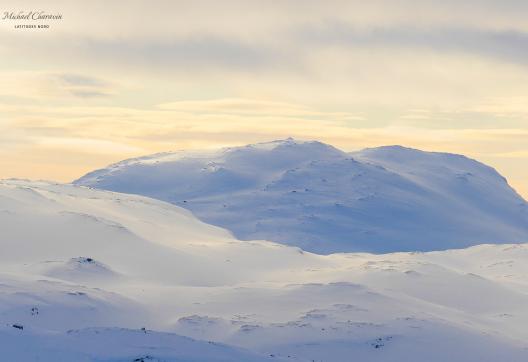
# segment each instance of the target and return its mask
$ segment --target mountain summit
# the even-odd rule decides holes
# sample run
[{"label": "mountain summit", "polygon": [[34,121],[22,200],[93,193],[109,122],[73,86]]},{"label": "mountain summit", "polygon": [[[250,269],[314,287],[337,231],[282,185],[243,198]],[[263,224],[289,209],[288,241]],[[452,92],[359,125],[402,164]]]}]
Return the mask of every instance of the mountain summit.
[{"label": "mountain summit", "polygon": [[301,247],[305,250],[323,254],[356,251],[379,252],[444,250],[486,243],[515,243],[528,241],[528,205],[493,168],[461,155],[423,151],[397,146],[388,146],[347,153],[329,145],[315,141],[303,142],[289,139],[223,149],[213,152],[180,152],[164,153],[123,161],[86,175],[73,183],[101,189],[149,196],[187,208],[203,221],[229,229],[237,237],[245,240],[264,239]]}]

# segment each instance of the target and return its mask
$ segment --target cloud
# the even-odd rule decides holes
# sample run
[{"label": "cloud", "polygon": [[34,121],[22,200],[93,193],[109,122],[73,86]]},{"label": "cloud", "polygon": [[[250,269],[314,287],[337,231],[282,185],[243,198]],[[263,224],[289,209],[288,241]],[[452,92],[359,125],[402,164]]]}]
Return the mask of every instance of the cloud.
[{"label": "cloud", "polygon": [[88,138],[62,137],[43,137],[34,139],[35,145],[37,148],[41,147],[48,148],[70,152],[80,152],[78,151],[86,152],[90,154],[136,154],[143,151],[141,148],[108,140]]},{"label": "cloud", "polygon": [[[46,145],[72,140],[97,140],[130,146],[128,151],[139,150],[161,151],[180,143],[184,145],[212,143],[226,145],[236,139],[240,143],[291,136],[303,138],[328,140],[345,148],[358,148],[376,145],[399,143],[427,148],[463,150],[468,153],[476,145],[490,153],[514,151],[511,147],[528,141],[528,130],[524,128],[513,128],[506,125],[502,128],[481,128],[447,127],[425,128],[413,123],[422,116],[434,122],[440,117],[446,117],[446,113],[429,110],[415,109],[403,114],[405,120],[411,115],[410,123],[397,123],[384,127],[364,126],[370,119],[351,113],[327,111],[290,103],[234,98],[172,102],[148,109],[113,107],[76,107],[68,106],[58,107],[36,106],[0,106],[3,113],[8,115],[10,122],[5,125],[10,129],[26,135],[27,139],[47,140]],[[80,142],[83,147],[88,145]]]},{"label": "cloud", "polygon": [[524,160],[528,159],[528,149],[524,149],[522,150],[507,152],[498,153],[493,155],[494,157],[505,158],[515,158],[524,159]]},{"label": "cloud", "polygon": [[263,117],[305,118],[306,119],[314,118],[327,119],[333,119],[337,121],[358,121],[365,120],[365,117],[358,113],[320,111],[298,104],[268,100],[251,99],[243,98],[220,98],[222,99],[202,100],[186,100],[160,104],[157,108],[165,110],[198,114],[235,115],[240,116]]},{"label": "cloud", "polygon": [[83,98],[88,98],[107,97],[112,95],[113,90],[111,85],[109,82],[96,77],[91,77],[89,76],[71,73],[62,73],[60,74],[53,74],[59,82],[59,85],[63,90],[76,97]]},{"label": "cloud", "polygon": [[62,73],[55,76],[65,84],[72,86],[98,87],[104,87],[108,86],[108,82],[98,78],[94,77],[90,77],[85,75],[81,75],[72,73]]},{"label": "cloud", "polygon": [[342,23],[330,22],[316,27],[309,26],[299,32],[299,39],[304,42],[323,46],[336,45],[340,46],[357,47],[423,48],[443,52],[454,52],[471,54],[515,63],[524,65],[528,65],[528,32],[512,30],[496,30],[454,26],[428,26],[420,27],[409,24],[386,27],[375,27],[363,29]]},{"label": "cloud", "polygon": [[207,72],[211,69],[225,68],[238,71],[261,69],[271,66],[278,65],[278,58],[272,50],[266,49],[261,45],[251,44],[239,40],[226,38],[205,34],[196,34],[187,38],[159,39],[87,39],[83,41],[78,39],[75,46],[79,52],[87,55],[96,54],[101,62],[121,62],[132,66],[143,65],[147,64],[152,67],[161,66],[179,71],[191,69],[201,69]]},{"label": "cloud", "polygon": [[94,77],[72,73],[49,72],[43,71],[4,71],[0,75],[0,96],[8,96],[26,99],[60,99],[62,100],[73,97],[83,98],[106,97],[115,94],[116,90],[112,83],[97,77]]}]

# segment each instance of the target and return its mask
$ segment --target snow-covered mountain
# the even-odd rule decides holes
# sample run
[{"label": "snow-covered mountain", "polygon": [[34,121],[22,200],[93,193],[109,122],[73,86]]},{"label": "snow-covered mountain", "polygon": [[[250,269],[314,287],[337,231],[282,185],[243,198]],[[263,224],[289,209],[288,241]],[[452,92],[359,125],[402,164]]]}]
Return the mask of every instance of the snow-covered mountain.
[{"label": "snow-covered mountain", "polygon": [[476,246],[468,249],[423,253],[315,255],[297,248],[266,241],[238,241],[225,230],[199,222],[190,212],[170,204],[144,197],[49,183],[10,180],[0,182],[0,360],[12,361],[320,361],[345,362],[352,358],[364,361],[526,361],[528,357],[528,244]]},{"label": "snow-covered mountain", "polygon": [[494,169],[466,157],[452,154],[427,152],[396,146],[374,148],[352,153],[346,153],[320,142],[303,142],[288,139],[272,142],[225,149],[214,152],[184,152],[164,153],[123,161],[80,178],[74,184],[115,191],[144,195],[173,203],[190,210],[203,221],[226,228],[243,240],[264,239],[301,247],[306,250],[324,254],[355,251],[384,252],[420,250],[426,251],[465,247],[483,243],[515,243],[528,241],[528,205]]}]

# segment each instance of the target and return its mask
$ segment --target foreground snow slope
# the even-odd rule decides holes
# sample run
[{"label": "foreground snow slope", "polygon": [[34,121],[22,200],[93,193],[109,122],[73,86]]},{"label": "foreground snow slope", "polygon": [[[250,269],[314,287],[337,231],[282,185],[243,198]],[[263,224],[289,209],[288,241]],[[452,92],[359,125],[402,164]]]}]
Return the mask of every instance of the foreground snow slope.
[{"label": "foreground snow slope", "polygon": [[172,205],[143,197],[48,183],[11,180],[0,182],[0,350],[2,360],[31,361],[332,361],[475,361],[528,361],[528,245],[483,245],[467,249],[424,253],[314,255],[295,248],[264,241],[238,241],[223,230],[200,222],[187,211]]},{"label": "foreground snow slope", "polygon": [[386,252],[419,250],[424,251],[460,248],[483,243],[515,243],[528,241],[528,204],[507,184],[506,180],[490,167],[460,155],[427,152],[395,146],[375,148],[349,154],[318,142],[301,142],[288,140],[225,149],[214,152],[181,152],[160,154],[124,161],[86,175],[74,183],[102,189],[143,195],[167,201],[188,209],[202,220],[229,229],[241,240],[264,239],[301,247],[306,250],[323,254],[351,251]]}]

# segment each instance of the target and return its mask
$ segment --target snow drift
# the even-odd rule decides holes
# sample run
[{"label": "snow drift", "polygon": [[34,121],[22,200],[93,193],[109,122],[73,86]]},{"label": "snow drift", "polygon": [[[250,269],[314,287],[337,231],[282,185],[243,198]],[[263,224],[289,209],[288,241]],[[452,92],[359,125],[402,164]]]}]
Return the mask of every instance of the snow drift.
[{"label": "snow drift", "polygon": [[347,361],[351,359],[374,361],[526,361],[528,357],[528,262],[528,245],[484,245],[458,250],[424,253],[314,255],[298,248],[265,241],[238,241],[224,230],[199,221],[188,211],[167,203],[144,197],[49,183],[11,180],[0,182],[0,350],[2,360],[43,361]]}]

